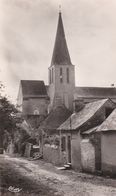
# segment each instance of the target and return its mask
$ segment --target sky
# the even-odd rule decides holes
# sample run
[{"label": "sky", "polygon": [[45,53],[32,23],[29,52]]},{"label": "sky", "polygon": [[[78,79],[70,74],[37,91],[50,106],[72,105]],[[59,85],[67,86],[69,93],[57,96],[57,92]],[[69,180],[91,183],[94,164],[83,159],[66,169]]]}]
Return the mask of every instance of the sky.
[{"label": "sky", "polygon": [[29,80],[44,80],[46,85],[48,82],[48,67],[50,66],[52,55],[56,32],[58,20],[59,5],[61,5],[62,15],[66,38],[72,63],[75,65],[76,86],[111,86],[111,84],[116,84],[116,0],[43,0],[0,0],[0,81],[2,81],[6,88],[5,89],[6,94],[15,102],[17,97],[20,80],[26,79]]}]

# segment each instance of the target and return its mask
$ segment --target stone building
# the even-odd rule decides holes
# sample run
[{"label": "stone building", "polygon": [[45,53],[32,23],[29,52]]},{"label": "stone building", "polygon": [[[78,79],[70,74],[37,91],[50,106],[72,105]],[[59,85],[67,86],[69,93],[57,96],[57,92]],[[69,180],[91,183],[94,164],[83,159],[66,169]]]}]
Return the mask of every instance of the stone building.
[{"label": "stone building", "polygon": [[116,155],[115,151],[116,147],[116,108],[103,123],[97,128],[96,133],[100,134],[101,140],[101,146],[100,144],[101,150],[101,170],[104,174],[114,176],[116,176]]},{"label": "stone building", "polygon": [[75,68],[71,61],[67,45],[65,37],[65,35],[62,20],[61,13],[59,13],[59,19],[58,24],[56,38],[53,53],[51,64],[51,65],[49,68],[49,89],[50,103],[51,107],[63,104],[64,105],[69,109],[72,110],[73,108],[73,96],[75,88]]},{"label": "stone building", "polygon": [[45,115],[46,117],[47,112],[47,108],[49,100],[48,97],[46,89],[46,87],[43,81],[25,80],[21,80],[19,90],[17,102],[17,106],[20,112],[22,112],[24,116],[33,115]]},{"label": "stone building", "polygon": [[[83,142],[84,136],[81,136],[88,132],[90,133],[92,131],[106,119],[112,112],[116,106],[110,99],[104,99],[86,104],[85,105],[79,112],[74,112],[58,129],[61,141],[63,136],[65,141],[65,149],[67,156],[67,162],[71,162],[72,166],[73,169],[77,169],[79,170],[84,169],[84,171],[92,171],[92,172],[99,169],[99,165],[100,161],[98,155],[99,157],[99,146],[97,146],[93,145],[89,139],[87,143]],[[96,160],[98,161],[96,165]]]}]

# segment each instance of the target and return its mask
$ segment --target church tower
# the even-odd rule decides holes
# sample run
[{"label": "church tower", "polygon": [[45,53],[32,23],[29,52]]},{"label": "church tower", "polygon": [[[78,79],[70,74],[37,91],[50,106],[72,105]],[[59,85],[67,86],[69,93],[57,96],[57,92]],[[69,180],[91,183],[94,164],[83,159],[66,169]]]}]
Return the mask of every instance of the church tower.
[{"label": "church tower", "polygon": [[71,61],[67,45],[65,37],[64,29],[63,25],[61,12],[59,12],[59,16],[57,30],[55,42],[51,64],[49,68],[49,89],[50,103],[50,107],[52,108],[60,105],[64,105],[70,110],[74,109],[73,108],[73,97],[75,85],[75,68]]}]

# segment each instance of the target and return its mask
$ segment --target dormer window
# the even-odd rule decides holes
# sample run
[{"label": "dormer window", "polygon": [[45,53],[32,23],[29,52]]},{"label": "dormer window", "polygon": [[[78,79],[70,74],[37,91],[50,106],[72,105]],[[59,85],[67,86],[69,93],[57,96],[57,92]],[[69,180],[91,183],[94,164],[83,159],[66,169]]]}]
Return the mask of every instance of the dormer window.
[{"label": "dormer window", "polygon": [[60,83],[64,82],[63,81],[62,68],[60,68]]}]

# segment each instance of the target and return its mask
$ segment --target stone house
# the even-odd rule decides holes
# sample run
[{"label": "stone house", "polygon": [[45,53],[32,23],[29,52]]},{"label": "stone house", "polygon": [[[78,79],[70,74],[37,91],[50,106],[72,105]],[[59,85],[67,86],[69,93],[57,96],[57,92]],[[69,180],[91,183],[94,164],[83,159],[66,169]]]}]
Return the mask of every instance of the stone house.
[{"label": "stone house", "polygon": [[[99,125],[108,117],[115,107],[115,105],[111,100],[107,99],[102,99],[104,100],[101,100],[89,103],[85,105],[83,109],[78,112],[73,113],[58,129],[58,130],[60,133],[60,139],[63,135],[65,139],[66,148],[65,146],[67,157],[67,162],[71,161],[72,168],[80,170],[82,169],[82,162],[83,162],[82,158],[86,159],[88,157],[82,157],[85,156],[81,154],[83,149],[85,149],[84,145],[82,142],[82,138],[83,140],[82,134],[89,130],[89,131]],[[90,146],[89,144],[88,148],[89,150],[92,146],[93,145]],[[95,150],[93,154],[94,158],[95,156]],[[98,164],[97,165],[99,168]]]}]

